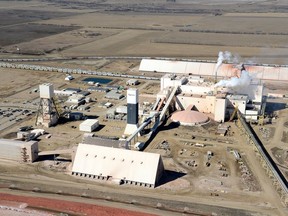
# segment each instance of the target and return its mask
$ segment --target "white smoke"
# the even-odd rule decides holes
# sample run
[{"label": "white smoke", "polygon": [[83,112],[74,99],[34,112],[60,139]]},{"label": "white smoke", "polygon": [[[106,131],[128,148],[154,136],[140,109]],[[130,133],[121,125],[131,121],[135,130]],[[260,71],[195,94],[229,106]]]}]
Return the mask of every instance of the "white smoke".
[{"label": "white smoke", "polygon": [[241,58],[237,55],[233,55],[231,52],[227,51],[223,51],[225,52],[220,51],[218,54],[218,57],[215,70],[215,74],[217,72],[219,68],[222,64],[224,62],[228,62],[239,63],[239,58]]},{"label": "white smoke", "polygon": [[231,79],[227,80],[222,80],[215,84],[215,87],[221,87],[219,86],[226,87],[232,89],[237,89],[245,87],[250,85],[252,78],[247,71],[243,70],[242,69],[240,78],[236,77],[232,77]]}]

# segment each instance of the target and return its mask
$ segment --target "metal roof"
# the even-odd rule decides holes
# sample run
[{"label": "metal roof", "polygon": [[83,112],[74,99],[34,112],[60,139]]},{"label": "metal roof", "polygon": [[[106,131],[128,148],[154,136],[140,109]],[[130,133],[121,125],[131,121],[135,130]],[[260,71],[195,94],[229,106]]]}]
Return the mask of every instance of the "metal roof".
[{"label": "metal roof", "polygon": [[30,141],[26,142],[17,140],[9,139],[0,139],[0,146],[2,145],[6,145],[13,146],[17,147],[30,146],[38,142],[36,141]]},{"label": "metal roof", "polygon": [[101,91],[106,92],[110,91],[108,88],[104,87],[90,87],[86,90],[91,91]]},{"label": "metal roof", "polygon": [[71,91],[80,92],[82,90],[78,88],[65,88],[64,91]]},{"label": "metal roof", "polygon": [[100,122],[96,119],[87,119],[81,123],[80,126],[80,127],[85,125],[86,126],[92,127],[93,125],[98,123]]},{"label": "metal roof", "polygon": [[105,138],[90,136],[84,136],[82,142],[84,144],[96,145],[101,146],[115,148],[125,148],[125,146],[126,142],[124,141],[117,140],[113,139],[109,139]]},{"label": "metal roof", "polygon": [[111,91],[107,93],[106,93],[105,97],[107,98],[116,99],[122,99],[120,98],[124,97],[124,95],[119,93],[115,90],[113,90]]},{"label": "metal roof", "polygon": [[[171,61],[166,60],[146,59],[142,59],[140,64],[139,71],[159,72],[166,73],[180,73],[187,74],[192,73],[190,74],[198,75],[215,76],[216,63],[203,62],[199,62]],[[253,78],[273,80],[284,80],[288,81],[288,67],[276,65],[275,66],[271,65],[244,65],[245,69],[251,74]],[[238,67],[237,69],[237,64],[228,64],[224,63],[217,69],[217,76],[223,77],[227,77],[240,76],[240,71]]]},{"label": "metal roof", "polygon": [[88,96],[86,95],[92,94],[88,91],[85,91],[81,90],[81,91],[76,94],[78,94],[84,96]]},{"label": "metal roof", "polygon": [[110,176],[113,178],[126,180],[150,184],[155,185],[157,181],[157,177],[160,171],[163,170],[163,165],[162,160],[160,154],[151,153],[134,151],[124,149],[112,148],[94,145],[84,144],[79,144],[72,169],[72,173],[84,173],[84,174],[101,176],[105,177]]},{"label": "metal roof", "polygon": [[177,61],[158,60],[152,59],[143,59],[140,64],[139,70],[142,71],[160,72],[175,73],[186,73],[186,70],[187,62]]}]

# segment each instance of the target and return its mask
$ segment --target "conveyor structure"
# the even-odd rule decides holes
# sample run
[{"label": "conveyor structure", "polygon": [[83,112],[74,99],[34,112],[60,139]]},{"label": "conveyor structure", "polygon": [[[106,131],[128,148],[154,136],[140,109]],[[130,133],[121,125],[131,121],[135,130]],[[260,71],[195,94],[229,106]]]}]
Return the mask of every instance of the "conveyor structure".
[{"label": "conveyor structure", "polygon": [[269,177],[273,182],[273,185],[280,196],[281,200],[285,207],[288,207],[288,194],[287,181],[266,150],[261,142],[256,135],[251,127],[246,122],[242,114],[238,111],[239,126],[245,131],[246,135],[247,138],[250,144],[254,145],[254,149],[258,158],[260,159],[262,165]]}]

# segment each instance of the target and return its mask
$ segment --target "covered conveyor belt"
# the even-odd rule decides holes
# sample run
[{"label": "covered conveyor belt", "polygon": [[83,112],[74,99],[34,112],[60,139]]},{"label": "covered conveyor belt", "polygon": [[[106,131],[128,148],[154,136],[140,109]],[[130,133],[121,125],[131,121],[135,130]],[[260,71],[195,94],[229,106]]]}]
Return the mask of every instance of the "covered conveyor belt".
[{"label": "covered conveyor belt", "polygon": [[165,105],[160,114],[160,121],[163,121],[166,113],[169,107],[171,102],[172,102],[172,100],[174,97],[178,89],[178,86],[176,86],[176,88],[175,86],[169,96],[168,100],[167,100]]},{"label": "covered conveyor belt", "polygon": [[71,154],[75,151],[72,149],[62,149],[60,150],[56,150],[46,151],[42,151],[38,153],[38,156],[52,155],[63,154]]},{"label": "covered conveyor belt", "polygon": [[[165,105],[160,114],[159,113],[159,112],[154,113],[147,118],[139,127],[137,130],[126,139],[126,148],[128,149],[132,140],[148,125],[152,122],[153,118],[155,118],[155,123],[152,128],[151,131],[148,136],[148,140],[155,131],[156,133],[156,131],[159,126],[163,121],[166,113],[170,105],[170,104],[178,89],[178,87],[174,87]],[[156,104],[158,104],[159,102],[158,108],[160,105],[161,107],[164,100],[164,98],[161,98],[163,99]]]}]

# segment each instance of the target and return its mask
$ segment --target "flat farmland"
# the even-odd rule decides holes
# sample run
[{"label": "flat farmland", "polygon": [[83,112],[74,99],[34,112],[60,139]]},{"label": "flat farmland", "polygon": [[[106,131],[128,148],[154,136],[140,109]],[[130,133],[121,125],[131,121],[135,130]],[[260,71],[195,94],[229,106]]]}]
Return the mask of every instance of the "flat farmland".
[{"label": "flat farmland", "polygon": [[250,47],[264,47],[267,43],[272,48],[287,48],[287,35],[278,35],[256,34],[251,35],[249,34],[240,34],[226,33],[228,34],[222,33],[213,33],[191,32],[172,32],[174,33],[169,33],[162,35],[154,40],[153,43],[163,43],[180,44],[203,45],[219,46]]},{"label": "flat farmland", "polygon": [[[8,5],[0,7],[0,16],[1,18],[0,23],[0,27],[3,26],[13,25],[18,24],[36,21],[39,20],[45,20],[54,18],[63,17],[75,14],[75,13],[56,11],[51,11],[39,10],[41,7],[38,8],[38,10],[33,10],[29,9],[23,10],[23,6],[25,9],[25,5],[22,5],[18,3],[14,5],[13,9],[11,9]],[[1,0],[1,5],[3,4]]]},{"label": "flat farmland", "polygon": [[[228,50],[247,58],[253,58],[257,56],[259,62],[283,64],[286,64],[287,54],[286,52],[288,28],[285,14],[272,16],[271,14],[267,17],[262,17],[244,14],[239,17],[230,13],[229,16],[194,15],[178,14],[174,16],[167,15],[141,14],[106,14],[95,12],[96,13],[82,14],[65,18],[42,21],[40,23],[58,24],[66,26],[72,25],[92,28],[96,31],[101,31],[105,30],[111,33],[86,43],[75,45],[61,51],[61,54],[67,56],[76,56],[74,55],[89,56],[93,55],[102,56],[112,55],[127,56],[162,56],[185,57],[209,59],[213,59],[220,50]],[[65,34],[69,38],[70,32],[66,32]]]},{"label": "flat farmland", "polygon": [[18,1],[13,7],[6,2],[0,4],[1,25],[1,53],[44,55],[61,56],[155,56],[209,59],[215,59],[219,51],[227,50],[248,59],[252,59],[258,63],[287,64],[287,37],[288,33],[287,12],[287,4],[283,1],[270,2],[258,0],[253,2],[245,1],[233,1],[228,3],[224,1],[198,1],[177,1],[177,3],[166,3],[166,1],[148,1],[142,2],[137,0],[129,1],[83,1],[33,1],[28,1],[26,5]]},{"label": "flat farmland", "polygon": [[1,30],[6,33],[2,33],[0,36],[0,46],[5,46],[34,40],[34,39],[46,37],[50,35],[59,34],[66,31],[70,31],[76,29],[77,27],[68,26],[50,25],[28,24],[24,24],[22,25],[17,25],[5,27],[4,26]]}]

